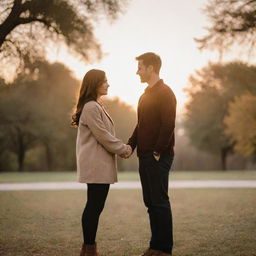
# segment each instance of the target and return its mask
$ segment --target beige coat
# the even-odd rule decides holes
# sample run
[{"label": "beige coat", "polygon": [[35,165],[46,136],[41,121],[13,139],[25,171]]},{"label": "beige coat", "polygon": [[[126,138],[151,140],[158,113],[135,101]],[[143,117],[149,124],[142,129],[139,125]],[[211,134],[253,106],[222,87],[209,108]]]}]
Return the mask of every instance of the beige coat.
[{"label": "beige coat", "polygon": [[107,112],[102,107],[102,106],[95,101],[90,101],[84,105],[79,122],[76,146],[77,167],[78,181],[82,183],[103,183],[110,184],[117,181],[117,173],[116,154],[122,154],[126,152],[126,145],[120,140],[115,137],[115,133],[113,121]]}]

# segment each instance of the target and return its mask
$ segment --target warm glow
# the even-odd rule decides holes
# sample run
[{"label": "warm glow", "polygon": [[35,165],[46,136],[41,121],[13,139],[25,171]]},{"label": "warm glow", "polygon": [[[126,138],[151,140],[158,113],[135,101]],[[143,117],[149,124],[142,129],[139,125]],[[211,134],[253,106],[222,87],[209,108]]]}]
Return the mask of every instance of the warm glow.
[{"label": "warm glow", "polygon": [[100,62],[93,65],[85,65],[67,53],[67,51],[64,47],[54,51],[49,51],[49,59],[52,61],[58,60],[63,62],[73,70],[77,78],[82,79],[83,75],[91,68],[98,68],[106,71],[110,86],[109,91],[109,97],[118,97],[122,100],[132,105],[136,108],[139,97],[143,92],[147,84],[141,84],[139,78],[136,74],[137,64],[135,57],[147,51],[152,51],[160,55],[163,63],[160,75],[164,82],[170,86],[176,95],[178,103],[178,112],[182,114],[184,104],[187,100],[185,92],[182,90],[187,86],[188,78],[195,70],[200,68],[207,64],[209,60],[216,61],[218,56],[212,53],[199,51],[193,38],[201,36],[205,34],[204,28],[207,24],[206,18],[201,11],[206,2],[205,0],[194,0],[192,4],[188,4],[188,1],[182,0],[169,1],[165,0],[153,1],[142,0],[138,1],[131,1],[126,13],[120,16],[118,20],[111,25],[104,21],[99,22],[95,28],[96,37],[98,38],[106,55]]}]

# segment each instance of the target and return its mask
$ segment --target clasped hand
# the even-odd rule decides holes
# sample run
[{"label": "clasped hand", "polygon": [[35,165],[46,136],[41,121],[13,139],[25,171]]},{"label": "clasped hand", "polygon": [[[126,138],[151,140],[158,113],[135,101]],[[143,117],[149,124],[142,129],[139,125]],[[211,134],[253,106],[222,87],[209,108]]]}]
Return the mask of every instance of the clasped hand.
[{"label": "clasped hand", "polygon": [[125,153],[124,153],[120,155],[118,155],[122,158],[126,159],[130,157],[132,153],[132,149],[130,145],[124,145],[126,146],[126,150]]}]

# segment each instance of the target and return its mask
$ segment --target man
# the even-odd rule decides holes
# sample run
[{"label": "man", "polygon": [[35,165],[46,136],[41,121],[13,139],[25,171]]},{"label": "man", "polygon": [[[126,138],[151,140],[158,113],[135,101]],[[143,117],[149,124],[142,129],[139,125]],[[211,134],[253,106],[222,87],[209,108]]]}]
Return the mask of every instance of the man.
[{"label": "man", "polygon": [[138,123],[128,143],[134,151],[137,145],[137,153],[139,160],[139,171],[142,187],[144,203],[148,210],[151,232],[151,238],[149,248],[140,256],[171,256],[173,244],[173,238],[172,215],[170,203],[168,195],[168,188],[169,172],[173,161],[174,153],[173,149],[174,145],[174,132],[176,112],[176,99],[173,92],[163,81],[159,76],[159,72],[161,67],[161,60],[159,56],[152,52],[148,52],[137,57],[138,65],[137,73],[140,77],[142,83],[147,83],[148,85],[139,100],[137,114],[138,112]]}]

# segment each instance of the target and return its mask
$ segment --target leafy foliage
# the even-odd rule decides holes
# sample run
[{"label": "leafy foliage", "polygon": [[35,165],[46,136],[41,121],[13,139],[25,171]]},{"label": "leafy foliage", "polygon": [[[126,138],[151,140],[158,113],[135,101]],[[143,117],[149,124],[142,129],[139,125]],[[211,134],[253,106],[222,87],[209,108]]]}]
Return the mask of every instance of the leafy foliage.
[{"label": "leafy foliage", "polygon": [[102,56],[101,48],[94,35],[94,24],[103,14],[111,19],[115,19],[119,13],[123,10],[124,6],[127,1],[111,0],[99,0],[95,1],[91,0],[43,0],[1,0],[0,11],[0,59],[5,67],[9,64],[15,65],[16,68],[22,68],[24,63],[24,58],[27,57],[31,62],[36,59],[41,59],[45,57],[47,45],[52,42],[56,45],[61,43],[66,44],[71,52],[77,55],[82,59],[86,61],[92,61]]},{"label": "leafy foliage", "polygon": [[230,136],[232,140],[236,142],[235,149],[243,155],[246,156],[251,156],[256,153],[256,96],[248,93],[238,97],[236,97],[234,101],[229,104],[229,112],[225,119],[225,123],[227,127],[226,130],[226,134]]},{"label": "leafy foliage", "polygon": [[225,126],[223,121],[228,112],[229,103],[237,96],[247,92],[256,95],[256,88],[255,84],[256,76],[256,67],[238,62],[232,62],[234,63],[222,64],[210,64],[206,67],[196,73],[196,75],[190,77],[190,87],[187,91],[190,97],[190,100],[186,107],[187,111],[185,125],[187,132],[192,144],[201,150],[221,155],[222,160],[222,168],[225,168],[225,164],[227,155],[232,152],[234,142],[225,134]]},{"label": "leafy foliage", "polygon": [[256,42],[256,0],[210,0],[204,10],[209,19],[211,23],[211,26],[207,28],[208,34],[200,39],[196,39],[201,49],[208,48],[213,49],[217,49],[221,52],[230,48],[235,42],[244,46],[249,46],[251,52]]},{"label": "leafy foliage", "polygon": [[[55,165],[62,166],[61,162],[65,165],[72,165],[67,163],[74,154],[70,154],[68,147],[70,147],[70,140],[65,140],[67,136],[71,136],[71,142],[75,135],[73,130],[69,126],[69,118],[68,114],[72,107],[73,102],[75,98],[75,90],[78,84],[68,69],[63,65],[58,63],[52,64],[41,62],[36,62],[27,70],[27,74],[21,75],[11,84],[0,87],[0,105],[2,121],[0,126],[1,134],[1,139],[6,142],[2,150],[14,153],[18,158],[18,165],[21,172],[24,168],[25,155],[30,149],[41,148],[47,159],[45,166],[46,169],[51,170]],[[56,155],[66,155],[66,157],[61,159]],[[39,158],[38,163],[40,164]]]},{"label": "leafy foliage", "polygon": [[[19,75],[13,83],[9,84],[5,84],[3,80],[0,80],[0,114],[1,118],[0,127],[0,170],[15,170],[17,167],[19,171],[28,170],[74,170],[76,167],[75,152],[76,130],[70,124],[74,106],[76,105],[76,97],[79,90],[79,84],[77,80],[73,78],[72,73],[63,64],[57,63],[50,64],[44,61],[39,61],[26,64],[26,73]],[[117,137],[126,142],[132,131],[136,122],[136,114],[132,107],[124,103],[117,99],[111,100],[106,98],[105,103],[107,109],[115,121]],[[136,169],[137,165],[137,160],[134,155],[131,159],[127,160],[118,159],[120,170]],[[10,164],[14,160],[16,164]]]}]

